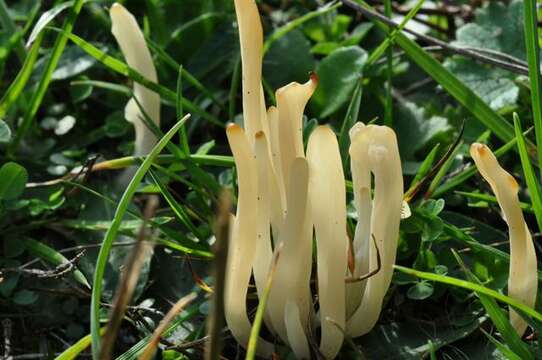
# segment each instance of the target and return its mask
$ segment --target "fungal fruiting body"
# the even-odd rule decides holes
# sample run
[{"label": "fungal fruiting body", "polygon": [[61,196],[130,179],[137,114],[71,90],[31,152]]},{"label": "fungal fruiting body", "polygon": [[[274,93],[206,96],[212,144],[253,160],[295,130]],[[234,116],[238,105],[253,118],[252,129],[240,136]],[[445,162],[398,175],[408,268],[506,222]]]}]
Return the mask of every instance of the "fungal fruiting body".
[{"label": "fungal fruiting body", "polygon": [[[157,73],[143,34],[139,27],[135,18],[131,13],[118,3],[114,3],[111,7],[110,12],[110,16],[112,23],[112,33],[115,38],[128,65],[137,71],[150,81],[157,82]],[[152,130],[148,128],[144,121],[146,114],[151,121],[158,127],[160,126],[160,98],[158,94],[137,83],[133,83],[133,96],[138,99],[131,98],[125,108],[125,119],[133,124],[135,131],[135,146],[134,155],[137,156],[147,155],[156,143],[157,139]]]},{"label": "fungal fruiting body", "polygon": [[[263,294],[270,267],[274,249],[281,248],[269,294],[264,320],[269,331],[292,349],[298,359],[310,359],[316,326],[322,327],[319,351],[325,358],[333,359],[338,353],[346,336],[358,336],[370,330],[377,321],[385,294],[390,284],[397,243],[403,193],[402,175],[395,133],[389,127],[357,124],[352,129],[350,150],[355,191],[354,198],[359,219],[353,244],[348,240],[345,180],[337,137],[329,126],[318,126],[309,137],[306,155],[303,143],[303,115],[305,107],[319,83],[315,73],[303,84],[293,82],[277,90],[275,94],[277,105],[266,110],[261,81],[263,33],[255,0],[235,0],[240,37],[243,83],[243,126],[229,125],[226,131],[237,169],[238,189],[237,212],[232,218],[225,288],[225,315],[228,326],[241,346],[247,346],[251,328],[246,306],[246,300],[250,279],[253,274],[258,296]],[[314,297],[311,291],[311,276],[313,265],[313,243],[316,248],[316,260],[318,312],[313,305]],[[272,343],[260,338],[257,351],[260,356],[270,357],[274,350]],[[371,279],[347,282],[347,278],[361,278],[379,265],[381,257],[381,267]],[[371,185],[371,173],[375,180],[375,189]]]},{"label": "fungal fruiting body", "polygon": [[[354,190],[354,200],[359,218],[353,245],[355,263],[354,278],[364,272],[378,270],[378,254],[381,260],[380,269],[361,286],[361,299],[359,290],[352,291],[360,284],[348,284],[354,288],[349,291],[349,297],[352,296],[349,312],[353,312],[347,323],[347,333],[353,337],[365,334],[373,328],[379,317],[384,297],[391,282],[397,247],[403,195],[403,179],[396,135],[390,127],[371,125],[366,126],[358,122],[350,131],[351,145],[349,149]],[[371,202],[371,172],[374,178],[374,198]],[[360,305],[354,310],[359,301]]]},{"label": "fungal fruiting body", "polygon": [[[475,143],[470,146],[470,153],[481,175],[489,184],[495,195],[509,229],[510,249],[510,261],[508,285],[508,295],[529,307],[534,307],[536,300],[538,279],[536,254],[531,235],[523,216],[518,197],[519,186],[515,179],[501,167],[495,156],[486,145]],[[517,312],[510,308],[509,316],[512,325],[520,336],[526,331],[527,324]]]}]

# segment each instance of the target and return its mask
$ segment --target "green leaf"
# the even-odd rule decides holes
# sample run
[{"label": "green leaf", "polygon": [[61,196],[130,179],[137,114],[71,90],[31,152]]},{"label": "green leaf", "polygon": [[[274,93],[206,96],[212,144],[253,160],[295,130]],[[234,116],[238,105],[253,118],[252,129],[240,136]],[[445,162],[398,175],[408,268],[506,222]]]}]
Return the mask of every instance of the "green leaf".
[{"label": "green leaf", "polygon": [[24,191],[26,184],[28,180],[28,174],[25,168],[16,163],[12,162],[8,162],[0,168],[0,200],[11,200],[16,198],[20,196]]},{"label": "green leaf", "polygon": [[367,58],[367,53],[359,47],[352,46],[340,48],[334,51],[320,62],[317,67],[316,72],[319,78],[319,84],[317,89],[311,99],[311,105],[315,112],[319,114],[319,117],[326,117],[332,114],[338,110],[349,101],[353,91],[362,74],[363,67]]},{"label": "green leaf", "polygon": [[30,305],[37,301],[37,300],[39,296],[36,292],[24,289],[19,291],[18,291],[14,294],[12,299],[14,303],[18,304],[19,305]]},{"label": "green leaf", "polygon": [[[457,29],[456,40],[453,44],[460,47],[465,47],[486,49],[503,53],[513,56],[519,59],[525,59],[525,49],[523,35],[523,6],[522,1],[514,0],[508,7],[498,2],[490,2],[487,6],[476,11],[476,20]],[[507,71],[480,64],[473,60],[454,55],[445,62],[445,66],[455,74],[490,106],[495,111],[515,104],[518,98],[519,88],[514,81],[515,75]]]},{"label": "green leaf", "polygon": [[433,293],[433,287],[430,283],[423,281],[421,281],[416,284],[408,289],[407,293],[407,297],[413,300],[423,300],[429,298]]},{"label": "green leaf", "polygon": [[[412,59],[417,65],[438,83],[452,96],[462,105],[474,115],[476,119],[484,125],[503,141],[511,141],[514,137],[514,129],[505,119],[494,111],[470,89],[419,45],[402,33],[398,33],[396,37],[396,44],[400,46],[408,57]],[[385,24],[375,20],[378,27],[387,32],[389,27]],[[369,5],[363,2],[362,7],[371,8]],[[529,151],[533,147],[532,143],[529,143]]]},{"label": "green leaf", "polygon": [[11,137],[11,130],[10,128],[5,121],[1,120],[0,121],[0,143],[6,143],[10,141]]},{"label": "green leaf", "polygon": [[266,54],[263,63],[263,73],[265,78],[274,89],[281,87],[293,81],[302,82],[307,81],[309,73],[313,70],[315,61],[310,51],[310,44],[303,34],[300,30],[293,30],[273,43]]},{"label": "green leaf", "polygon": [[397,121],[394,127],[397,133],[400,153],[403,160],[410,159],[414,157],[415,152],[421,149],[425,146],[435,137],[451,129],[446,118],[439,116],[429,116],[424,108],[417,105],[411,102],[400,102],[396,111],[398,119],[402,121]]},{"label": "green leaf", "polygon": [[459,57],[446,60],[444,65],[471,89],[494,110],[498,110],[515,104],[518,98],[519,92],[519,88],[508,71],[486,65],[479,64],[471,60]]}]

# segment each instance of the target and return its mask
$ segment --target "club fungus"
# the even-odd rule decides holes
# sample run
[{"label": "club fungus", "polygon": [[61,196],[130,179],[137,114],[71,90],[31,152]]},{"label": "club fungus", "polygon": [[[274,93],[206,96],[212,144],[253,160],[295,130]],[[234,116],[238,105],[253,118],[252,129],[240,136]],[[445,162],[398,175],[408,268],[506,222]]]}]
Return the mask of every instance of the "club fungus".
[{"label": "club fungus", "polygon": [[[500,166],[495,156],[486,145],[475,143],[470,146],[470,153],[481,175],[489,184],[495,195],[509,229],[510,247],[510,261],[508,285],[508,292],[509,296],[530,307],[534,307],[537,293],[537,262],[535,250],[531,235],[523,216],[518,197],[519,186],[515,179]],[[517,312],[510,308],[510,321],[517,332],[521,337],[527,328],[527,324]]]},{"label": "club fungus", "polygon": [[[247,346],[251,325],[247,312],[246,300],[250,279],[254,276],[257,294],[261,296],[264,290],[274,248],[281,244],[282,248],[273,278],[264,319],[267,329],[275,336],[291,347],[297,358],[309,359],[317,325],[322,329],[319,351],[325,358],[333,359],[340,350],[345,335],[357,336],[368,332],[377,321],[385,294],[390,284],[397,243],[403,193],[402,173],[395,134],[390,128],[359,123],[351,131],[351,146],[354,198],[359,218],[354,241],[351,246],[346,230],[346,202],[345,179],[337,139],[330,127],[318,126],[310,136],[305,154],[302,129],[303,112],[319,81],[315,74],[304,84],[293,82],[277,90],[275,94],[277,105],[266,110],[261,81],[263,33],[255,0],[235,0],[241,46],[244,126],[232,124],[227,127],[226,132],[237,170],[238,194],[236,215],[231,218],[232,223],[226,270],[225,297],[225,318],[232,333],[241,346]],[[318,312],[313,305],[314,296],[311,292],[311,277],[313,261],[313,237],[316,245],[316,260]],[[271,342],[258,338],[258,355],[269,358],[275,349]],[[353,266],[349,260],[351,247],[354,253]],[[371,173],[374,177],[375,189],[371,191]]]},{"label": "club fungus", "polygon": [[[157,82],[157,73],[143,34],[138,25],[134,16],[119,3],[115,3],[111,6],[110,15],[112,23],[112,32],[125,58],[128,65],[136,70],[150,81]],[[125,116],[126,120],[132,123],[134,127],[136,136],[134,156],[139,156],[148,154],[156,143],[157,139],[153,132],[147,126],[144,121],[145,113],[158,128],[160,125],[160,98],[158,94],[135,82],[133,83],[133,96],[138,99],[131,98],[125,108]]]}]

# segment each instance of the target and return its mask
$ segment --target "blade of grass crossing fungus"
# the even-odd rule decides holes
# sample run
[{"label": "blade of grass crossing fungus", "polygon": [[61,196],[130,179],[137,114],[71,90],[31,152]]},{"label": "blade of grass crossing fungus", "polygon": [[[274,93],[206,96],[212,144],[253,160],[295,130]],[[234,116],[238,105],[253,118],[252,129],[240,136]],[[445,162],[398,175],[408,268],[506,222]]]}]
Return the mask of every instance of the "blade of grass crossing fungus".
[{"label": "blade of grass crossing fungus", "polygon": [[[110,69],[120,74],[128,77],[132,80],[137,82],[149,89],[159,94],[163,99],[167,100],[172,104],[176,104],[177,100],[177,94],[173,91],[161,85],[147,79],[141,74],[122,61],[107,54],[88,42],[74,34],[66,34],[63,30],[52,28],[50,30],[58,31],[65,34],[72,42],[88,54]],[[187,110],[218,126],[222,127],[226,126],[220,120],[200,107],[185,98],[181,99],[183,106]]]},{"label": "blade of grass crossing fungus", "polygon": [[[524,27],[527,56],[529,71],[529,76],[531,92],[531,97],[533,117],[534,127],[535,125],[536,142],[537,146],[542,146],[542,83],[540,73],[540,55],[537,10],[537,0],[524,0]],[[542,177],[542,151],[538,150],[538,166]]]},{"label": "blade of grass crossing fungus", "polygon": [[516,134],[518,151],[520,156],[522,166],[531,199],[531,204],[535,214],[539,230],[542,230],[542,197],[540,191],[540,185],[538,181],[529,158],[524,138],[522,132],[520,122],[518,115],[514,112],[514,125]]},{"label": "blade of grass crossing fungus", "polygon": [[112,223],[106,233],[98,255],[94,276],[91,303],[91,312],[90,316],[92,340],[92,353],[95,360],[99,360],[100,349],[99,318],[100,302],[102,295],[102,283],[106,265],[110,250],[119,228],[133,196],[137,188],[156,157],[190,116],[188,115],[173,126],[155,146],[137,170],[122,196],[117,207]]},{"label": "blade of grass crossing fungus", "polygon": [[259,336],[261,325],[263,320],[266,307],[270,292],[273,279],[277,266],[281,251],[283,247],[283,242],[277,246],[274,252],[270,270],[269,270],[266,284],[263,295],[258,305],[254,321],[252,327],[248,344],[246,360],[254,360],[256,356],[257,343]]},{"label": "blade of grass crossing fungus", "polygon": [[[514,138],[514,131],[513,126],[493,110],[469,88],[427,52],[422,47],[402,33],[400,32],[396,34],[395,43],[402,48],[406,55],[438,83],[453,97],[462,105],[473,114],[475,118],[492,131],[497,137],[506,142]],[[360,12],[364,13],[368,9],[373,11],[373,8],[362,0],[340,0],[345,4]],[[388,32],[389,27],[374,16],[369,16],[381,30]],[[528,142],[529,154],[533,153],[536,149],[532,143]]]},{"label": "blade of grass crossing fungus", "polygon": [[[484,308],[509,348],[515,353],[521,356],[521,358],[526,360],[534,358],[527,347],[522,341],[520,337],[513,327],[503,311],[492,297],[476,292]],[[466,274],[468,280],[477,284],[482,285],[480,281],[466,266],[456,251],[452,248],[452,253],[465,274]]]},{"label": "blade of grass crossing fungus", "polygon": [[472,282],[438,274],[420,271],[398,265],[394,265],[395,269],[403,273],[427,280],[454,286],[490,296],[496,300],[509,305],[515,309],[539,321],[542,321],[542,314],[532,308],[525,305],[516,300],[497,291]]},{"label": "blade of grass crossing fungus", "polygon": [[[471,192],[455,191],[454,193],[458,195],[465,196],[465,197],[486,202],[490,202],[496,204],[497,204],[497,200],[496,197],[488,194],[483,193]],[[535,214],[534,213],[534,211],[530,204],[525,203],[521,202],[520,205],[521,209],[527,212]]]},{"label": "blade of grass crossing fungus", "polygon": [[72,31],[76,20],[84,3],[84,0],[75,0],[71,8],[70,14],[63,24],[62,31],[57,37],[52,50],[50,58],[46,65],[43,73],[38,84],[38,86],[31,99],[21,125],[17,130],[15,138],[8,148],[8,153],[13,155],[22,139],[30,128],[51,81],[53,73],[57,66],[68,40],[68,36]]}]

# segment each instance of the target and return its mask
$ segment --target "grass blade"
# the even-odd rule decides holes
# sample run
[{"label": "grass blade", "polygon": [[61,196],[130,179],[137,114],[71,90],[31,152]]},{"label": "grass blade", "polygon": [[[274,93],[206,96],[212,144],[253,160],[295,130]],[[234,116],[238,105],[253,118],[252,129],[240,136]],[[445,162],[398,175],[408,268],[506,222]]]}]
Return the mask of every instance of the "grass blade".
[{"label": "grass blade", "polygon": [[31,99],[30,103],[24,116],[23,121],[20,127],[17,131],[16,135],[8,150],[9,153],[13,155],[22,139],[30,128],[34,118],[40,106],[51,81],[53,73],[57,66],[68,40],[67,35],[71,34],[76,20],[85,1],[83,0],[75,0],[71,8],[70,14],[64,23],[62,29],[62,33],[58,34],[52,50],[50,58],[46,65],[43,73],[38,84],[38,86]]},{"label": "grass blade", "polygon": [[169,325],[178,314],[189,304],[197,297],[197,293],[191,293],[181,298],[178,302],[177,301],[162,320],[159,325],[155,330],[150,340],[142,354],[139,358],[139,360],[150,360],[153,356],[160,341],[162,335],[167,329]]},{"label": "grass blade", "polygon": [[[80,353],[87,349],[91,344],[91,335],[89,334],[79,340],[74,344],[57,356],[54,360],[70,360],[77,359]],[[105,332],[105,327],[100,330],[101,335]]]},{"label": "grass blade", "polygon": [[148,235],[147,230],[147,225],[150,219],[154,214],[158,205],[159,201],[157,196],[151,195],[147,200],[144,212],[144,220],[141,224],[136,242],[126,260],[120,281],[115,292],[115,296],[113,302],[113,306],[110,313],[106,331],[103,337],[102,346],[100,352],[100,359],[110,359],[114,348],[118,332],[120,328],[127,307],[131,301],[142,269],[149,254],[152,254],[154,243],[146,241]]},{"label": "grass blade", "polygon": [[262,296],[259,302],[250,335],[248,342],[247,352],[246,356],[246,360],[254,360],[256,355],[257,343],[259,336],[261,325],[263,320],[268,299],[277,265],[283,245],[283,243],[280,243],[275,250],[269,271],[265,288]]},{"label": "grass blade", "polygon": [[139,184],[157,156],[189,117],[189,114],[170,129],[156,145],[143,162],[136,172],[122,196],[117,207],[113,220],[110,227],[105,234],[103,242],[98,255],[96,267],[94,275],[91,302],[91,312],[90,317],[91,323],[92,345],[93,359],[99,360],[100,349],[99,318],[100,302],[102,295],[102,285],[105,269],[112,244],[117,234],[119,228],[133,196]]},{"label": "grass blade", "polygon": [[540,191],[539,183],[537,179],[529,158],[527,151],[524,137],[522,133],[521,127],[518,115],[514,112],[514,125],[516,134],[518,151],[519,153],[523,170],[531,198],[531,202],[535,215],[539,229],[542,229],[542,197]]},{"label": "grass blade", "polygon": [[[524,0],[524,27],[528,66],[529,68],[529,76],[531,91],[531,98],[536,140],[537,147],[542,145],[542,86],[540,74],[540,55],[537,10],[537,0]],[[538,166],[542,177],[542,151],[538,151]],[[540,220],[539,227],[540,229]]]},{"label": "grass blade", "polygon": [[489,296],[494,299],[509,305],[521,312],[539,321],[542,321],[542,314],[532,308],[525,305],[514,299],[494,290],[472,282],[438,274],[420,271],[398,265],[394,265],[395,269],[403,273],[423,279],[437,282],[469,290]]},{"label": "grass blade", "polygon": [[33,44],[28,55],[25,60],[21,69],[13,82],[12,82],[0,101],[0,118],[3,118],[9,110],[11,106],[15,103],[21,94],[31,75],[39,54],[39,50],[43,39],[43,33],[36,40]]},{"label": "grass blade", "polygon": [[[529,351],[527,347],[522,341],[516,330],[512,326],[507,316],[492,297],[476,292],[483,306],[497,329],[506,343],[506,345],[514,353],[520,355],[520,358],[525,359],[533,359],[532,355]],[[456,251],[452,249],[452,253],[469,280],[480,285],[482,285],[480,281],[466,266]]]},{"label": "grass blade", "polygon": [[[0,22],[4,30],[9,34],[15,34],[19,31],[17,27],[9,15],[8,8],[4,0],[0,0]],[[25,63],[26,54],[26,50],[22,41],[22,37],[18,37],[15,46],[15,51],[21,63]]]},{"label": "grass blade", "polygon": [[[54,249],[38,241],[29,238],[25,238],[24,243],[25,243],[25,247],[29,252],[29,253],[42,259],[56,266],[69,263],[68,259],[60,253]],[[90,289],[90,285],[85,277],[80,270],[75,267],[72,273],[73,278],[88,289]]]},{"label": "grass blade", "polygon": [[164,197],[175,214],[181,222],[183,224],[200,240],[204,240],[203,236],[194,224],[193,224],[183,206],[177,202],[167,188],[160,180],[156,174],[149,168],[149,173],[154,182],[158,187],[161,193]]}]

